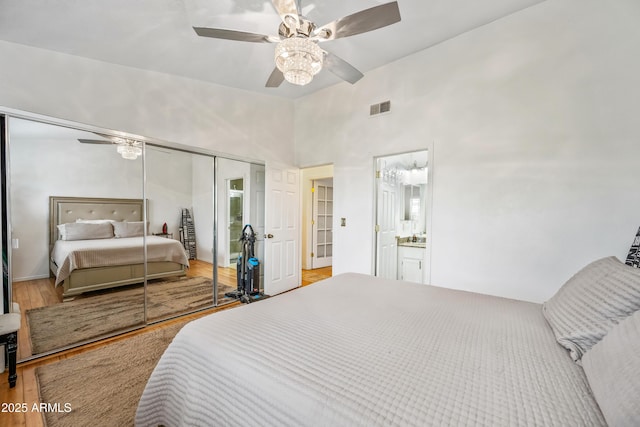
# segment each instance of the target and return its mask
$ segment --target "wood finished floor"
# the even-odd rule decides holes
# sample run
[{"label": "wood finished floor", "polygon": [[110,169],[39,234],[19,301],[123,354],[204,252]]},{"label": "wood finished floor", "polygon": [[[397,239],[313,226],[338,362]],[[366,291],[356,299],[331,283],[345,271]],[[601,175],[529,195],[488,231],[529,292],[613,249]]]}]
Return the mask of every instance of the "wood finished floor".
[{"label": "wood finished floor", "polygon": [[[29,409],[35,403],[39,403],[38,387],[35,374],[35,369],[40,366],[76,356],[85,352],[100,348],[108,344],[127,339],[139,334],[166,327],[172,324],[186,319],[191,320],[232,307],[239,305],[237,301],[229,304],[163,322],[98,342],[19,364],[17,370],[18,380],[16,385],[13,389],[9,388],[7,371],[0,375],[0,403],[25,403]],[[61,303],[62,299],[61,293],[53,288],[49,279],[41,279],[42,283],[34,283],[39,281],[18,282],[14,284],[14,299],[20,304],[23,315],[23,321],[19,337],[19,346],[26,342],[29,346],[19,347],[26,354],[30,354],[30,341],[25,327],[26,323],[24,316],[26,309],[45,305],[49,303]],[[0,426],[7,427],[44,427],[41,413],[29,411],[25,412],[0,412]],[[319,269],[302,271],[301,285],[304,286],[332,276],[332,267],[326,267]],[[213,274],[211,264],[192,261],[188,276],[202,276],[209,277]],[[219,268],[218,273],[219,282],[235,286],[235,268]]]}]

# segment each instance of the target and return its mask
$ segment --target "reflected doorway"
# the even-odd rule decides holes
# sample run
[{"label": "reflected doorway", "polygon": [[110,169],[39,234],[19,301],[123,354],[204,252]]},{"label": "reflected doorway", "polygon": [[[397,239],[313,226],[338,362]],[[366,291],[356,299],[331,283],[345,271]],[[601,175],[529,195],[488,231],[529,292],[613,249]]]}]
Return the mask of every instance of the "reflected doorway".
[{"label": "reflected doorway", "polygon": [[241,238],[244,218],[243,195],[243,178],[227,179],[228,185],[227,189],[228,193],[228,207],[229,207],[227,220],[229,233],[228,257],[230,266],[236,264],[242,251]]}]

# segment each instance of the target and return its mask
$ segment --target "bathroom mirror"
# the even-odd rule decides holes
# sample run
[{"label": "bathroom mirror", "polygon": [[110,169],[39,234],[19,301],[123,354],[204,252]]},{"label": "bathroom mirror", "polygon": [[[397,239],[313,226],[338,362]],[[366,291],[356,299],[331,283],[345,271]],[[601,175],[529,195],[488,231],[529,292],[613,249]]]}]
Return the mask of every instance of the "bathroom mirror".
[{"label": "bathroom mirror", "polygon": [[421,210],[421,190],[420,186],[416,185],[404,185],[404,220],[417,220],[420,214]]}]

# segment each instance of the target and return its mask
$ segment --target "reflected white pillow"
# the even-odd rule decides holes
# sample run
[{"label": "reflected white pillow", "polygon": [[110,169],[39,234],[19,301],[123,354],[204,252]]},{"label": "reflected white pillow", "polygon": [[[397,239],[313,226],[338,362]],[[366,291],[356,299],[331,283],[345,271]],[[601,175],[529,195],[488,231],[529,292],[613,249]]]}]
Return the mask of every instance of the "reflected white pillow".
[{"label": "reflected white pillow", "polygon": [[139,237],[144,235],[144,221],[136,221],[134,222],[113,222],[112,225],[114,230],[114,234],[116,238],[134,237]]},{"label": "reflected white pillow", "polygon": [[61,224],[57,226],[59,233],[59,239],[67,241],[81,240],[105,239],[114,237],[114,230],[111,222],[97,224],[91,223],[69,223]]},{"label": "reflected white pillow", "polygon": [[83,223],[96,224],[111,223],[116,222],[116,220],[106,219],[83,219],[79,218],[81,219],[76,219],[76,223]]}]

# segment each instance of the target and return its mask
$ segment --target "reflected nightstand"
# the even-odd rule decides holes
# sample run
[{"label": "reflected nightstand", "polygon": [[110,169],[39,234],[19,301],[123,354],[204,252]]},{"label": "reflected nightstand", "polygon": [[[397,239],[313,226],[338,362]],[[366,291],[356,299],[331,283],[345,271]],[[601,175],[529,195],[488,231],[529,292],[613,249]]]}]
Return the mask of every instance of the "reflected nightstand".
[{"label": "reflected nightstand", "polygon": [[173,239],[173,233],[151,233],[155,236],[163,237]]}]

